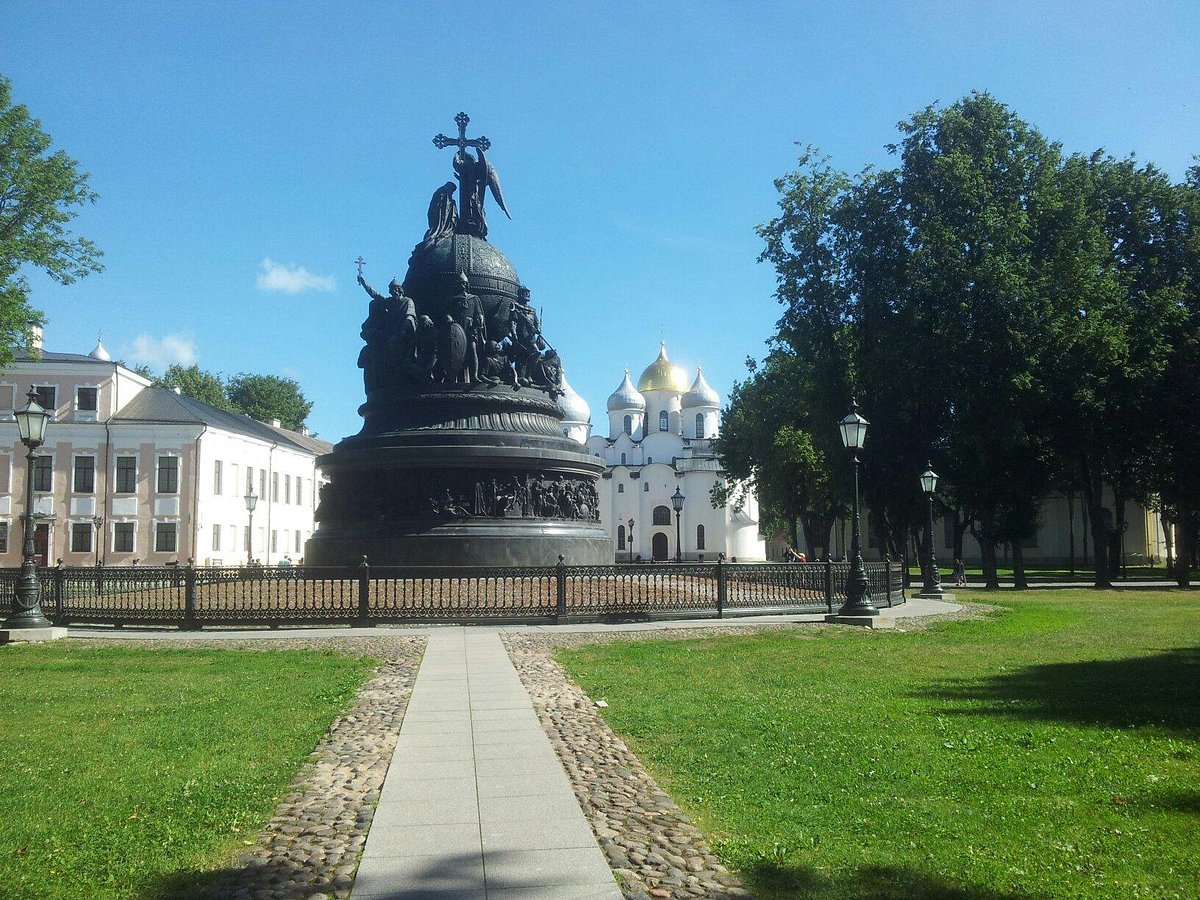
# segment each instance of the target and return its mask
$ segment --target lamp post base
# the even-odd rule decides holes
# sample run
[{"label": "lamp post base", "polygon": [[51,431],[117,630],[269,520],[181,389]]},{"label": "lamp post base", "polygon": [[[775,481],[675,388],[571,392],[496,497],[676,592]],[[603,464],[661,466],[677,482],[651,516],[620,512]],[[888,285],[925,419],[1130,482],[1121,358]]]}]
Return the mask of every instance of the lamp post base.
[{"label": "lamp post base", "polygon": [[874,615],[849,615],[838,613],[825,616],[825,622],[831,624],[840,624],[862,626],[874,629],[896,629],[895,618],[890,616]]},{"label": "lamp post base", "polygon": [[0,645],[10,643],[24,643],[43,642],[67,638],[67,629],[63,627],[49,626],[47,627],[8,628],[0,628]]}]

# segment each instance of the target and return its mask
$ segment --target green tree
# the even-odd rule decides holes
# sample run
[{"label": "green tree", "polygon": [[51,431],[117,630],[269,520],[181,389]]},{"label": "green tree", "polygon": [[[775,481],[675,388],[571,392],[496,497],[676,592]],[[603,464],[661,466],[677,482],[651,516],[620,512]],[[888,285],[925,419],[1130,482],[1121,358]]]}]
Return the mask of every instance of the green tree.
[{"label": "green tree", "polygon": [[177,364],[171,364],[161,377],[153,379],[155,385],[169,389],[179,388],[181,393],[192,398],[222,409],[235,411],[234,404],[229,400],[225,383],[219,375],[199,368],[196,364],[186,367]]},{"label": "green tree", "polygon": [[29,284],[19,271],[26,264],[43,270],[53,279],[65,285],[90,273],[102,270],[99,259],[102,254],[88,239],[72,235],[66,226],[77,214],[76,208],[97,198],[88,186],[88,174],[79,172],[77,163],[62,151],[48,153],[52,141],[24,105],[13,105],[11,82],[0,75],[0,365],[5,365],[13,359],[14,347],[29,344],[31,327],[44,322],[41,313],[29,305]]},{"label": "green tree", "polygon": [[234,408],[260,421],[268,421],[278,418],[284,428],[294,429],[303,424],[312,407],[312,403],[305,398],[297,382],[292,379],[269,375],[254,375],[242,373],[232,378],[227,383],[227,396]]}]

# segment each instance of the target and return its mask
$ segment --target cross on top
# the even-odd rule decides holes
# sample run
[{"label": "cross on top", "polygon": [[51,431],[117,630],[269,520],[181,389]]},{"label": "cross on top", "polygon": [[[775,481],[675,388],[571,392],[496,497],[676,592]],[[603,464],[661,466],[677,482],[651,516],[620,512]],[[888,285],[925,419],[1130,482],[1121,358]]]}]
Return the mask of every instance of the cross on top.
[{"label": "cross on top", "polygon": [[441,150],[449,146],[457,146],[461,152],[468,147],[477,148],[485,151],[490,149],[491,143],[486,137],[466,138],[466,129],[470,120],[468,115],[464,112],[460,112],[455,117],[455,121],[458,127],[459,133],[457,138],[450,137],[440,133],[433,138],[433,144]]}]

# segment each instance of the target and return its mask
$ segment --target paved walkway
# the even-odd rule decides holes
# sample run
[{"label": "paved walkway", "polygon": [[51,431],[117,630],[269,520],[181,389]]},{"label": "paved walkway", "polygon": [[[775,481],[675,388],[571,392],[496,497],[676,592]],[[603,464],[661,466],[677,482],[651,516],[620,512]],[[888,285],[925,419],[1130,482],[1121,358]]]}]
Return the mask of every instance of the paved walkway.
[{"label": "paved walkway", "polygon": [[622,894],[580,808],[573,791],[494,628],[454,627],[432,630],[363,854],[352,894],[353,900],[450,900],[518,900],[621,900]]}]

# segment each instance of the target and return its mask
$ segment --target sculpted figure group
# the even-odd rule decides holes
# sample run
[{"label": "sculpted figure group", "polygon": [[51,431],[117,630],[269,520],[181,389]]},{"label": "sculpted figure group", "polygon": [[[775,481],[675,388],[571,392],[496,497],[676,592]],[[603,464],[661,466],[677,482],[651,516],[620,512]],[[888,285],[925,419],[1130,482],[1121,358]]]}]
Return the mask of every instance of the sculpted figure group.
[{"label": "sculpted figure group", "polygon": [[348,517],[385,520],[393,517],[472,518],[532,518],[599,521],[599,497],[594,482],[561,476],[515,475],[479,473],[465,479],[451,478],[404,489],[375,485],[370,494],[355,492],[352,504],[346,491],[334,496],[327,483],[320,491],[316,517],[318,521],[334,521]]},{"label": "sculpted figure group", "polygon": [[364,386],[369,393],[395,385],[495,386],[504,383],[514,388],[531,387],[557,397],[561,383],[561,360],[542,335],[540,319],[530,303],[529,289],[521,287],[516,301],[503,300],[489,313],[478,296],[469,292],[467,277],[461,273],[445,299],[443,310],[435,315],[422,314],[397,280],[390,282],[387,296],[375,291],[360,274],[357,280],[372,299],[360,333],[365,343],[357,363],[364,372]]}]

